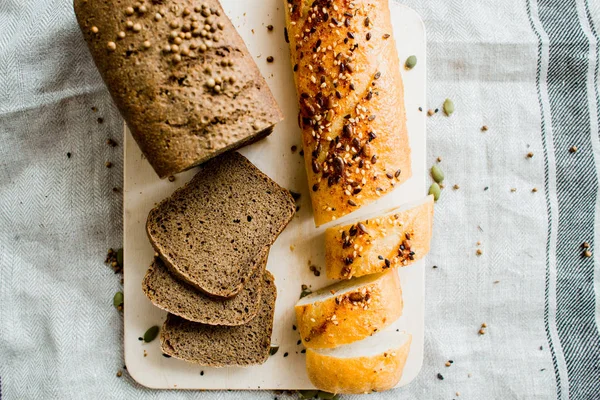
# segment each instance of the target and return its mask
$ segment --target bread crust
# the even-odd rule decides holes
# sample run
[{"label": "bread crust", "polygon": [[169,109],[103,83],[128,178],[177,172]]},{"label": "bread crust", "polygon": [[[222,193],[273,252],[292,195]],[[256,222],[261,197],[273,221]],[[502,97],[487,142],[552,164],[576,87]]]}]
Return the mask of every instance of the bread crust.
[{"label": "bread crust", "polygon": [[423,203],[411,209],[400,212],[393,212],[358,223],[328,228],[325,233],[325,248],[326,272],[329,279],[347,279],[384,271],[390,268],[406,266],[424,257],[429,251],[433,225],[434,204],[433,196],[428,196]]},{"label": "bread crust", "polygon": [[302,130],[305,163],[311,195],[315,224],[318,226],[350,213],[388,193],[411,176],[410,146],[407,134],[403,84],[395,41],[393,36],[388,0],[340,0],[307,2],[303,0],[285,0],[287,31],[300,111],[299,124]]},{"label": "bread crust", "polygon": [[[141,3],[135,0],[74,0],[74,8],[80,28],[97,67],[113,99],[138,145],[158,175],[163,178],[200,164],[228,150],[232,150],[261,139],[271,133],[273,125],[282,120],[283,116],[266,82],[240,36],[217,0],[205,0],[208,9],[199,7],[201,3],[190,0],[157,1]],[[212,25],[209,33],[201,31],[209,21]]]},{"label": "bread crust", "polygon": [[403,370],[409,353],[412,337],[399,346],[390,345],[390,350],[374,356],[349,358],[338,358],[328,355],[323,355],[312,349],[308,349],[306,355],[306,365],[309,378],[315,387],[326,392],[340,394],[365,394],[384,391],[395,387],[402,377]]},{"label": "bread crust", "polygon": [[[330,297],[323,301],[295,306],[298,327],[304,346],[308,348],[331,348],[361,340],[381,330],[395,321],[402,315],[403,307],[402,291],[399,278],[395,270],[385,272],[377,279],[366,284],[352,291]],[[335,285],[331,285],[331,290],[335,292]]]}]

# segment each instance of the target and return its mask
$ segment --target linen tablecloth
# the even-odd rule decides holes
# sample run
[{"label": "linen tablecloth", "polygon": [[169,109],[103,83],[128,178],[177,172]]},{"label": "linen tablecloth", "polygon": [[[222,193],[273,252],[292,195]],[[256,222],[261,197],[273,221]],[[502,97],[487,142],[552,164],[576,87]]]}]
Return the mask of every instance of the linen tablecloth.
[{"label": "linen tablecloth", "polygon": [[[426,339],[424,365],[419,377],[404,389],[369,396],[374,399],[600,399],[600,251],[596,251],[600,226],[598,183],[600,163],[600,118],[599,60],[600,0],[404,0],[422,15],[428,32],[428,108],[438,109],[447,97],[454,101],[457,111],[449,118],[438,113],[428,119],[428,165],[438,163],[446,174],[445,187],[436,208],[435,232],[426,270]],[[122,315],[112,307],[112,295],[121,288],[119,278],[103,262],[108,247],[122,247],[122,121],[97,73],[77,27],[70,0],[0,0],[0,399],[259,399],[286,398],[290,395],[267,392],[160,392],[140,387],[126,374],[115,376],[123,368]],[[113,148],[104,143],[110,137],[120,144]],[[583,242],[590,244],[588,258],[584,253]],[[485,334],[478,333],[485,322]]]}]

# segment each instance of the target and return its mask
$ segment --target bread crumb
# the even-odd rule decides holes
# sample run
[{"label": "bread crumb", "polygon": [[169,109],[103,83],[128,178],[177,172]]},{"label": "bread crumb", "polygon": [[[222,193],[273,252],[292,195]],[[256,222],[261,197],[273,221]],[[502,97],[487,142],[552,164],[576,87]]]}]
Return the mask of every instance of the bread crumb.
[{"label": "bread crumb", "polygon": [[122,375],[122,371],[120,370],[118,370],[116,374],[117,377],[121,377]]}]

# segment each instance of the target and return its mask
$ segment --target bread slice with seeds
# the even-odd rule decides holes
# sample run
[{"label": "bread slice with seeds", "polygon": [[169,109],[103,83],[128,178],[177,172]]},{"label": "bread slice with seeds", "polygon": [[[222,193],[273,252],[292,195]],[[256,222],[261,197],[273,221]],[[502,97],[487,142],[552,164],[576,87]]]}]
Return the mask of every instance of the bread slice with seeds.
[{"label": "bread slice with seeds", "polygon": [[424,257],[429,251],[433,225],[434,203],[433,196],[428,196],[422,200],[381,214],[362,218],[352,223],[327,229],[325,234],[326,264],[326,272],[328,277],[332,279],[346,279],[381,272],[390,268],[406,266]]},{"label": "bread slice with seeds", "polygon": [[319,290],[299,300],[295,307],[298,328],[305,348],[331,348],[361,340],[383,329],[391,324],[401,316],[403,309],[403,302],[400,281],[396,270],[389,270],[385,273],[375,274],[351,280],[346,280]]},{"label": "bread slice with seeds", "polygon": [[187,320],[212,325],[236,326],[245,324],[254,318],[260,309],[263,277],[268,257],[268,248],[264,248],[261,263],[252,276],[246,283],[243,288],[236,296],[226,299],[211,297],[194,287],[178,279],[164,264],[161,259],[157,257],[146,274],[142,284],[144,292],[154,305],[168,312],[179,316]]},{"label": "bread slice with seeds", "polygon": [[412,338],[410,334],[392,331],[385,331],[369,337],[361,341],[333,349],[308,349],[306,353],[306,365],[309,378],[315,387],[326,392],[340,394],[364,394],[388,390],[396,386],[400,380],[409,354]]},{"label": "bread slice with seeds", "polygon": [[205,164],[189,183],[175,192],[149,212],[146,228],[150,241],[167,266],[181,279],[212,296],[231,297],[237,294],[262,260],[262,250],[273,243],[295,214],[295,203],[290,193],[263,173],[238,152],[225,154]]},{"label": "bread slice with seeds", "polygon": [[179,359],[206,366],[218,367],[233,366],[246,366],[264,363],[268,359],[270,347],[276,296],[276,288],[273,277],[267,270],[263,276],[262,298],[261,307],[256,317],[244,325],[228,327],[207,325],[188,321],[169,313],[161,331],[161,346],[163,353]]}]

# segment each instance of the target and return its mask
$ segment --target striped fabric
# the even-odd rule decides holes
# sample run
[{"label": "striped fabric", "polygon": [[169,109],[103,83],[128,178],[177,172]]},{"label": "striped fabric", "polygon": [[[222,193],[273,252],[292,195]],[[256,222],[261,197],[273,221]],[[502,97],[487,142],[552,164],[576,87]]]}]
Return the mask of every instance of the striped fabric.
[{"label": "striped fabric", "polygon": [[[449,119],[439,113],[428,119],[428,166],[440,161],[447,184],[436,207],[435,233],[427,268],[425,357],[420,375],[409,386],[393,392],[369,395],[369,399],[549,399],[600,400],[600,249],[600,197],[597,192],[600,167],[600,0],[401,0],[421,13],[428,32],[428,102],[423,109],[439,109],[445,98],[452,98],[457,110]],[[94,67],[75,24],[70,0],[0,0],[0,399],[288,399],[293,395],[262,392],[162,392],[141,388],[129,374],[115,375],[123,369],[122,316],[111,307],[113,294],[120,288],[119,279],[103,264],[106,248],[122,246],[122,199],[112,188],[122,186],[122,147],[106,147],[106,138],[120,139],[122,122]],[[239,0],[242,6],[260,6],[262,0]],[[583,241],[589,243],[592,257],[584,257]],[[478,333],[483,322],[487,325],[484,335]],[[284,63],[286,53],[273,56]]]}]

